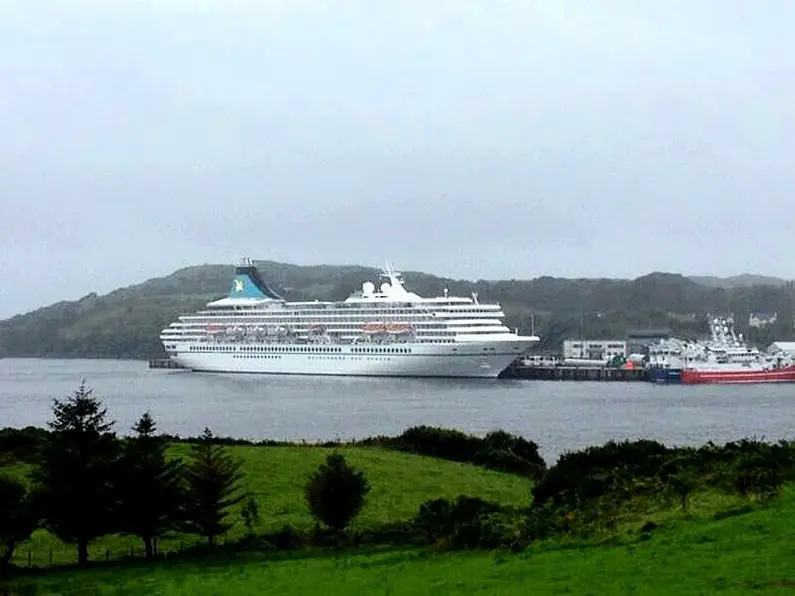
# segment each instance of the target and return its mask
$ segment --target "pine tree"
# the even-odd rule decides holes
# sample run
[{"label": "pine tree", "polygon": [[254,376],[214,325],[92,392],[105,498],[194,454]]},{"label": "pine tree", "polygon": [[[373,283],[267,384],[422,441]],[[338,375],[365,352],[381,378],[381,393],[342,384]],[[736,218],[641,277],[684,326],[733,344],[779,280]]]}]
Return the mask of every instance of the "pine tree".
[{"label": "pine tree", "polygon": [[181,460],[166,458],[167,441],[163,437],[155,435],[156,426],[150,414],[146,412],[133,428],[136,434],[125,442],[119,468],[123,472],[118,479],[118,518],[122,532],[140,537],[144,544],[146,559],[154,556],[153,541],[177,527],[183,502],[182,477],[183,465]]},{"label": "pine tree", "polygon": [[322,465],[311,475],[306,488],[306,498],[312,513],[315,517],[334,530],[340,531],[344,529],[361,510],[365,503],[365,497],[371,488],[363,473],[356,471],[347,464],[343,456],[339,454],[332,454],[327,457],[326,463]]},{"label": "pine tree", "polygon": [[240,471],[241,462],[230,457],[223,446],[215,444],[210,430],[206,427],[198,443],[193,446],[190,459],[186,466],[185,473],[188,492],[186,502],[186,530],[206,537],[210,546],[214,545],[217,537],[227,531],[233,525],[228,521],[229,509],[243,500],[247,495],[240,490],[240,485],[243,475]]},{"label": "pine tree", "polygon": [[63,541],[75,544],[78,550],[78,563],[84,566],[88,561],[88,544],[101,536],[116,530],[113,513],[114,497],[114,475],[118,459],[119,443],[111,429],[114,423],[107,420],[107,412],[83,381],[74,394],[63,401],[56,399],[53,406],[54,419],[49,422],[51,433],[44,448],[41,465],[33,471],[33,479],[40,483],[43,510],[46,526]]}]

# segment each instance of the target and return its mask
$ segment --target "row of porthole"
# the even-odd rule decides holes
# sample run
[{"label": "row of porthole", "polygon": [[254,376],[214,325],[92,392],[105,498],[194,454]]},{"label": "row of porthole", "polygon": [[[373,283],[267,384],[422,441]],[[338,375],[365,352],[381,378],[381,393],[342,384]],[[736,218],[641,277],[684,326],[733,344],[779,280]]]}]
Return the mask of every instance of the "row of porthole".
[{"label": "row of porthole", "polygon": [[[311,355],[307,358],[310,360],[351,360],[384,361],[391,360],[391,357],[361,356],[335,356]],[[235,354],[232,358],[239,359],[281,359],[282,355],[254,354]]]},{"label": "row of porthole", "polygon": [[[332,347],[316,347],[308,346],[305,348],[287,348],[281,349],[277,347],[273,348],[261,348],[251,347],[250,350],[246,346],[238,348],[240,351],[249,352],[257,352],[261,349],[271,351],[275,351],[283,353],[341,353],[342,348]],[[352,347],[350,353],[357,354],[411,354],[413,349],[407,348],[362,348]],[[202,352],[211,353],[221,351],[238,351],[233,348],[225,346],[218,346],[213,348],[209,348],[201,346],[189,346],[190,352]]]}]

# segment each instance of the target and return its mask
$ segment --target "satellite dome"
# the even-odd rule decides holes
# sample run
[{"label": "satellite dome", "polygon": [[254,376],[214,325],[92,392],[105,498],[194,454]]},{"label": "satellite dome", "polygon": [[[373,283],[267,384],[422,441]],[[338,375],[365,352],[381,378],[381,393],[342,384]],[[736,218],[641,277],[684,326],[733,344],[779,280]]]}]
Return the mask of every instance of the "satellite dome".
[{"label": "satellite dome", "polygon": [[375,288],[374,284],[371,282],[365,282],[362,287],[362,290],[364,294],[372,294]]},{"label": "satellite dome", "polygon": [[381,291],[385,294],[389,293],[391,286],[388,282],[385,282],[381,284]]}]

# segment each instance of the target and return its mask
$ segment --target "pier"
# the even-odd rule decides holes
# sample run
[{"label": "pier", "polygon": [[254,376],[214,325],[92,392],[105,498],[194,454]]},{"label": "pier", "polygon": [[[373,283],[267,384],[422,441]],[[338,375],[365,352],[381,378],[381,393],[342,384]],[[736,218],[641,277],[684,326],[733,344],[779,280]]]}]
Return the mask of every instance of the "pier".
[{"label": "pier", "polygon": [[641,381],[648,381],[647,371],[643,368],[622,368],[591,366],[567,366],[563,365],[553,366],[530,366],[514,364],[501,373],[500,377],[505,378],[541,380],[580,381],[620,381],[624,382]]},{"label": "pier", "polygon": [[167,357],[158,357],[156,358],[151,358],[148,360],[150,369],[180,369],[185,368],[171,359]]}]

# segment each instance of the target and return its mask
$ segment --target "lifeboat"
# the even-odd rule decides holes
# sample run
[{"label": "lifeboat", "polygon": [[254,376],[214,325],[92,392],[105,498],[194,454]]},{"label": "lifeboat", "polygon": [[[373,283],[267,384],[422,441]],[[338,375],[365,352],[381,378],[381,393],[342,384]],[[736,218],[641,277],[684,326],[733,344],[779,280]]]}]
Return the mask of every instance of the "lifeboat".
[{"label": "lifeboat", "polygon": [[386,326],[382,323],[370,322],[372,323],[367,323],[363,325],[361,329],[364,333],[368,333],[368,334],[384,332],[386,330]]},{"label": "lifeboat", "polygon": [[398,334],[407,333],[412,330],[412,326],[407,323],[390,323],[386,325],[386,331],[392,334]]}]

